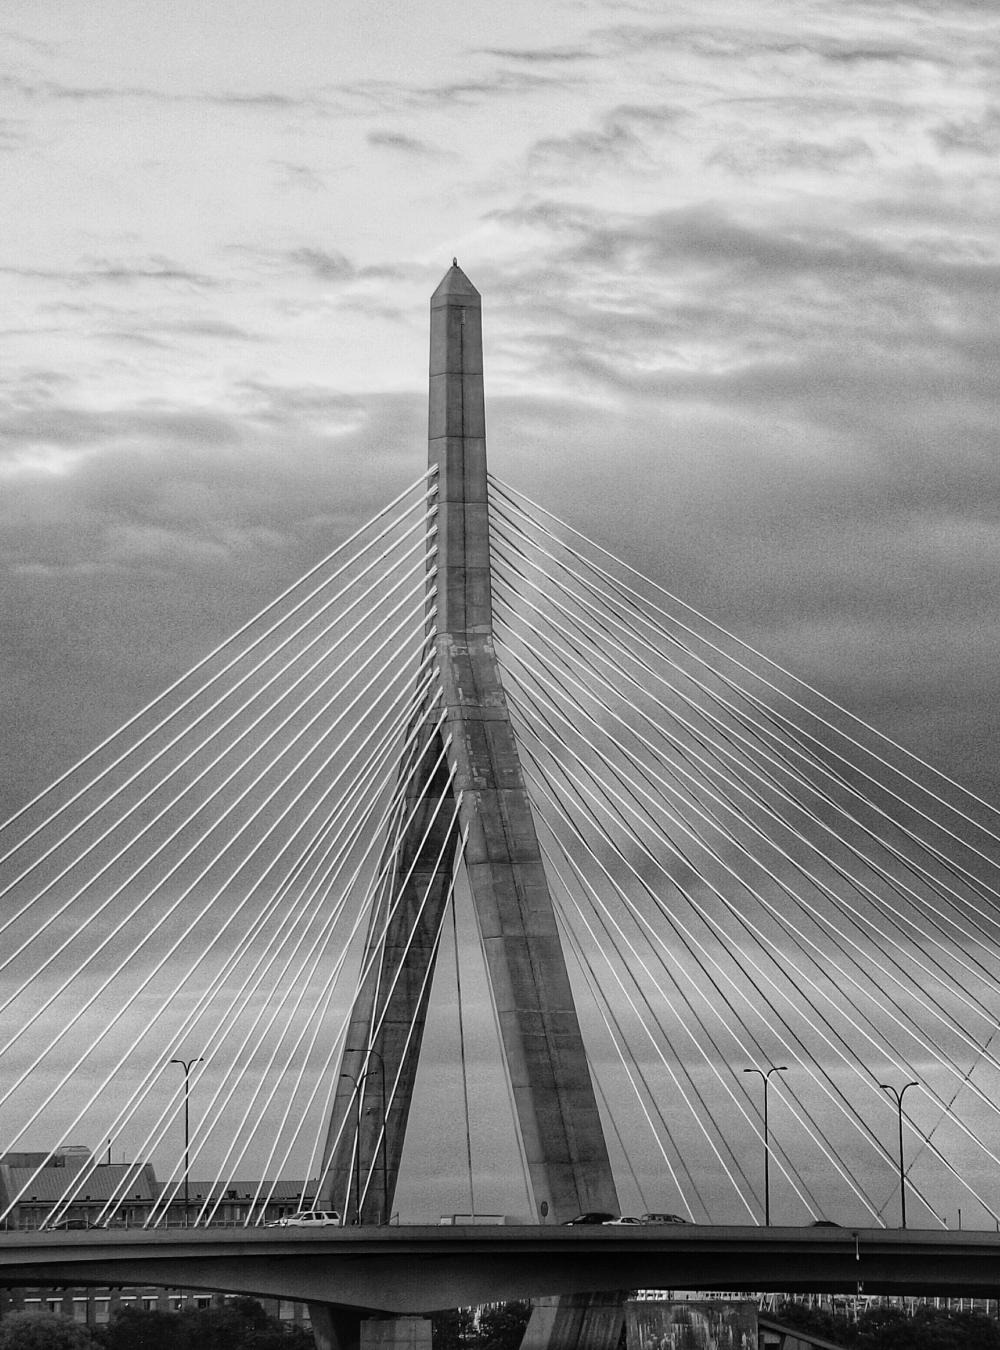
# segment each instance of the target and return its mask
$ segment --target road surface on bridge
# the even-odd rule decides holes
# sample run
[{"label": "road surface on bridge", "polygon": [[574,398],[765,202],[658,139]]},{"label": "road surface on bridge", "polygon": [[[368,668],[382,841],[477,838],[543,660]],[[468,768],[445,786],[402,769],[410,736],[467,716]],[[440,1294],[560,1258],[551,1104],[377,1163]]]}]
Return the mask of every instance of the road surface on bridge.
[{"label": "road surface on bridge", "polygon": [[601,1290],[652,1288],[808,1292],[851,1292],[1000,1297],[1000,1233],[909,1230],[711,1226],[585,1227],[468,1225],[334,1228],[315,1230],[265,1228],[20,1232],[0,1233],[0,1285],[102,1285],[151,1284],[330,1303],[388,1313],[419,1313],[498,1300]]}]

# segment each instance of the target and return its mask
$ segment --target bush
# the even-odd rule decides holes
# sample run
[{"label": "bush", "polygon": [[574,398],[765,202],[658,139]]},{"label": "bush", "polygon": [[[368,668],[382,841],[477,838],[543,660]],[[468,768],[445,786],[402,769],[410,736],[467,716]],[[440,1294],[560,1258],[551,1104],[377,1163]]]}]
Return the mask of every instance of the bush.
[{"label": "bush", "polygon": [[0,1321],[0,1350],[94,1350],[94,1339],[87,1327],[78,1324],[69,1318],[53,1313],[15,1312],[7,1315]]}]

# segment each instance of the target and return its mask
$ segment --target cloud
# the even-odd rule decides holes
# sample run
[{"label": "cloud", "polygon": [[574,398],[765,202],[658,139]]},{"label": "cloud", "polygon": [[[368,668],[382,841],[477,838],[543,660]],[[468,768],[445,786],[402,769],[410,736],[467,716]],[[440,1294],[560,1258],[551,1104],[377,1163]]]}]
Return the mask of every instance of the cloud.
[{"label": "cloud", "polygon": [[0,272],[25,278],[64,283],[72,287],[84,287],[110,283],[117,285],[129,285],[147,282],[181,283],[201,288],[208,288],[218,284],[216,280],[203,273],[194,272],[163,256],[153,255],[141,260],[114,259],[105,257],[83,257],[78,267],[65,269],[45,269],[11,265],[0,265]]},{"label": "cloud", "polygon": [[655,105],[622,105],[611,110],[603,116],[597,128],[578,131],[566,136],[544,138],[535,142],[527,154],[528,173],[541,176],[567,170],[586,173],[596,168],[614,167],[619,170],[626,165],[631,172],[652,172],[658,165],[653,142],[656,135],[675,125],[685,114],[681,107],[667,104]]},{"label": "cloud", "polygon": [[318,192],[324,190],[325,184],[323,177],[308,165],[281,160],[275,160],[271,163],[281,171],[283,185],[306,189],[312,192]]},{"label": "cloud", "polygon": [[549,46],[534,48],[483,48],[478,50],[483,54],[507,61],[522,62],[530,64],[569,63],[592,59],[595,53],[587,48],[580,46]]},{"label": "cloud", "polygon": [[[958,223],[923,217],[918,230],[883,227],[877,209],[847,226],[775,210],[755,217],[716,205],[622,216],[547,197],[498,212],[497,227],[521,242],[515,256],[482,279],[491,329],[503,332],[504,366],[518,371],[522,394],[490,405],[493,470],[630,559],[645,575],[670,576],[669,588],[860,712],[991,794],[999,780],[964,721],[992,704],[997,679],[988,654],[997,638],[991,597],[998,565],[995,361],[999,265]],[[519,449],[545,443],[545,456]]]},{"label": "cloud", "polygon": [[561,74],[543,74],[536,71],[500,68],[477,77],[437,83],[423,84],[381,79],[371,79],[337,86],[337,92],[351,100],[356,112],[375,114],[379,113],[394,114],[405,109],[474,106],[496,98],[512,99],[567,89],[579,83],[575,77]]},{"label": "cloud", "polygon": [[664,47],[675,53],[681,51],[716,61],[753,59],[758,56],[802,59],[839,65],[872,64],[899,64],[932,59],[946,63],[947,59],[928,31],[925,42],[909,41],[901,43],[894,31],[892,38],[875,39],[865,45],[852,37],[839,37],[818,31],[790,39],[780,27],[768,29],[766,22],[743,27],[737,25],[723,27],[708,25],[621,24],[600,30],[596,36],[613,47],[635,52],[647,52]]},{"label": "cloud", "polygon": [[442,153],[439,149],[425,141],[417,139],[399,132],[376,130],[368,133],[366,139],[368,144],[376,148],[382,148],[400,152],[415,157],[440,157]]},{"label": "cloud", "polygon": [[356,269],[343,254],[307,247],[302,247],[291,251],[287,255],[288,259],[298,267],[304,268],[319,279],[326,281],[344,281],[352,279],[356,276]]}]

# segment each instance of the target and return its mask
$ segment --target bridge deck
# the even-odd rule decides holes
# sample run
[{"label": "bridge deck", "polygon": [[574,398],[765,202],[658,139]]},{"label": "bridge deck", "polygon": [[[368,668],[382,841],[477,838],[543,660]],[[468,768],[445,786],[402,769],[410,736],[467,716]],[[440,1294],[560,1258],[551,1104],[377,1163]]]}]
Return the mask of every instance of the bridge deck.
[{"label": "bridge deck", "polygon": [[1000,1296],[1000,1233],[676,1225],[634,1228],[473,1225],[337,1228],[314,1231],[262,1229],[138,1230],[0,1233],[0,1285],[96,1285],[146,1283],[325,1302],[393,1313],[418,1313],[494,1300],[612,1289],[664,1288],[720,1290],[856,1292],[910,1294]]}]

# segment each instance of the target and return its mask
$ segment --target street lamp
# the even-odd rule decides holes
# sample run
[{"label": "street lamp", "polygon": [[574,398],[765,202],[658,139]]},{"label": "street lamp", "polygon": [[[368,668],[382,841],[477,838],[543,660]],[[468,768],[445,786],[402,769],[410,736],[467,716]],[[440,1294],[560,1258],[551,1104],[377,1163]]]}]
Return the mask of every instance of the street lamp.
[{"label": "street lamp", "polygon": [[897,1090],[894,1086],[882,1083],[880,1087],[892,1096],[897,1105],[898,1121],[899,1175],[900,1183],[901,1221],[901,1228],[906,1229],[905,1179],[903,1135],[903,1098],[908,1088],[919,1086],[918,1082],[912,1081],[905,1084],[901,1090]]},{"label": "street lamp", "polygon": [[[361,1141],[363,1097],[362,1086],[373,1070],[367,1069],[356,1079],[348,1073],[342,1073],[341,1077],[351,1082],[357,1095],[357,1137],[355,1167],[355,1191],[356,1223],[361,1224],[361,1199],[360,1192],[361,1170]],[[382,1055],[373,1049],[361,1052],[369,1058],[373,1056],[379,1061],[381,1085],[382,1125],[383,1206],[383,1222],[388,1223],[387,1123],[385,1065]]]},{"label": "street lamp", "polygon": [[768,1086],[770,1077],[775,1073],[787,1071],[787,1066],[773,1066],[765,1072],[757,1068],[744,1068],[743,1073],[760,1075],[764,1084],[763,1107],[764,1163],[764,1190],[765,1212],[765,1226],[770,1226],[769,1175],[769,1157],[768,1108]]},{"label": "street lamp", "polygon": [[185,1226],[189,1226],[189,1101],[190,1097],[189,1086],[189,1074],[194,1063],[203,1062],[203,1057],[196,1057],[188,1060],[176,1058],[170,1060],[171,1064],[177,1063],[183,1068],[184,1074],[184,1210]]}]

